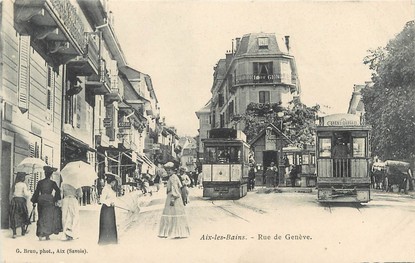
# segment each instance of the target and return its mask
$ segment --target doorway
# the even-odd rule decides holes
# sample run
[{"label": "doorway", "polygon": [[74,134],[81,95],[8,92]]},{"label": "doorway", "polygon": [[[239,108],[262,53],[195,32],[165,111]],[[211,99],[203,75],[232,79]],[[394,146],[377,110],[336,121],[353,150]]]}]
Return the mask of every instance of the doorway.
[{"label": "doorway", "polygon": [[2,141],[2,156],[1,177],[1,229],[5,229],[9,228],[9,199],[10,195],[11,177],[11,154],[12,156],[11,147],[11,143]]},{"label": "doorway", "polygon": [[270,163],[274,162],[274,165],[278,167],[278,152],[273,150],[269,150],[271,151],[263,151],[263,172],[264,170],[263,177],[263,182],[265,185],[265,171],[267,171],[267,168],[272,164]]}]

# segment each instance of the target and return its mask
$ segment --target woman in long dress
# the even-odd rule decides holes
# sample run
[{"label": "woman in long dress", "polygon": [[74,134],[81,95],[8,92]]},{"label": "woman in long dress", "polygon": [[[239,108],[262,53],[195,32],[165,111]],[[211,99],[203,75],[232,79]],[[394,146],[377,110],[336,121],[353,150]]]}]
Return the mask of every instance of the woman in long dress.
[{"label": "woman in long dress", "polygon": [[62,187],[63,200],[62,203],[62,218],[63,232],[65,235],[65,240],[69,241],[70,240],[77,239],[79,236],[79,203],[78,198],[82,198],[82,192],[81,188],[76,189],[71,185],[67,184],[63,182]]},{"label": "woman in long dress", "polygon": [[102,205],[100,213],[99,236],[98,244],[101,245],[114,244],[118,244],[118,239],[116,223],[115,210],[114,208],[116,199],[116,193],[117,181],[114,175],[107,175],[107,183],[104,187],[101,194],[100,201]]},{"label": "woman in long dress", "polygon": [[55,205],[56,202],[61,199],[60,190],[56,183],[51,179],[52,173],[58,169],[48,166],[44,166],[45,178],[39,181],[37,185],[33,195],[31,199],[32,203],[38,203],[38,213],[39,217],[37,223],[37,227],[36,234],[39,238],[39,240],[43,240],[43,238],[50,241],[50,234],[58,234],[62,231],[61,212],[60,208]]},{"label": "woman in long dress", "polygon": [[190,232],[184,207],[181,195],[181,187],[182,185],[179,178],[175,173],[174,168],[174,164],[171,162],[167,162],[164,167],[169,177],[166,188],[167,188],[167,195],[164,209],[161,218],[159,232],[158,236],[162,238],[172,237],[175,238],[184,238],[189,236]]},{"label": "woman in long dress", "polygon": [[21,235],[24,236],[26,232],[26,226],[30,224],[29,215],[28,217],[27,201],[31,194],[25,182],[25,178],[27,174],[23,172],[18,172],[15,179],[15,183],[13,187],[13,197],[10,204],[10,225],[12,229],[13,233],[13,238],[16,238],[16,229],[21,226]]}]

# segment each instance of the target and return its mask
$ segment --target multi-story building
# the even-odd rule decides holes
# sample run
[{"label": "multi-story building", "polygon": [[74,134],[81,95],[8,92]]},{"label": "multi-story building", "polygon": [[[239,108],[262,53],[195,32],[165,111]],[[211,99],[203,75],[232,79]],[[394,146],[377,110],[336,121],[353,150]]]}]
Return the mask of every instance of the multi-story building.
[{"label": "multi-story building", "polygon": [[198,117],[199,121],[199,127],[198,131],[199,135],[197,139],[197,154],[199,160],[203,159],[203,140],[209,138],[209,133],[212,127],[210,110],[211,106],[211,101],[209,101],[205,106],[196,112],[196,116]]},{"label": "multi-story building", "polygon": [[[8,203],[15,167],[26,157],[34,157],[42,159],[48,164],[60,168],[61,154],[62,122],[66,116],[62,110],[64,94],[68,77],[65,64],[74,59],[87,56],[86,45],[87,41],[85,28],[76,8],[68,1],[18,1],[5,0],[0,3],[1,20],[0,25],[1,41],[0,94],[2,94],[2,104],[0,108],[4,110],[1,120],[1,184],[1,201],[2,227],[8,227]],[[40,175],[36,174],[31,177],[30,189],[34,190]],[[87,137],[88,143],[93,138],[81,133],[79,137]],[[74,121],[75,126],[80,123],[75,116]]]},{"label": "multi-story building", "polygon": [[348,109],[347,113],[352,114],[358,115],[363,117],[365,112],[363,100],[361,92],[361,90],[365,88],[365,87],[369,87],[373,86],[373,82],[369,81],[368,81],[363,85],[357,85],[359,84],[354,85],[352,95],[350,100]]},{"label": "multi-story building", "polygon": [[[266,103],[270,106],[279,105],[286,108],[289,102],[295,98],[299,98],[301,89],[295,59],[290,50],[290,37],[267,33],[249,33],[240,38],[236,38],[232,50],[227,52],[225,59],[220,59],[214,68],[213,79],[213,84],[211,89],[212,97],[209,102],[200,110],[195,113],[199,119],[199,159],[203,158],[203,139],[209,137],[209,130],[213,128],[234,128],[242,131],[245,125],[240,116],[246,113],[248,106],[262,108]],[[265,167],[271,160],[278,163],[278,152],[284,144],[280,143],[277,150],[257,152],[256,160],[261,163],[265,160]],[[276,136],[284,140],[280,130]]]},{"label": "multi-story building", "polygon": [[[82,160],[95,166],[98,175],[102,177],[106,171],[122,176],[123,184],[144,163],[149,167],[155,167],[151,161],[154,142],[148,144],[150,131],[157,131],[159,115],[159,107],[150,76],[129,67],[114,31],[113,18],[105,0],[41,0],[37,1],[15,0],[5,0],[0,2],[0,90],[1,97],[0,118],[1,149],[0,153],[1,179],[1,228],[8,228],[8,211],[10,192],[17,165],[26,157],[39,158],[49,165],[62,169],[69,161]],[[36,173],[31,176],[30,188],[32,192],[43,173]],[[153,137],[158,137],[156,132]]]},{"label": "multi-story building", "polygon": [[236,38],[234,47],[226,54],[226,58],[219,61],[214,69],[214,78],[212,87],[211,112],[212,128],[225,127],[233,127],[239,129],[243,129],[245,123],[233,121],[235,116],[245,113],[247,107],[250,103],[267,104],[280,104],[285,107],[292,99],[300,94],[300,85],[294,56],[290,52],[289,36],[281,37],[275,34],[263,33],[251,33],[245,35],[241,38]]},{"label": "multi-story building", "polygon": [[196,168],[197,154],[197,143],[195,139],[191,137],[187,136],[179,138],[179,144],[181,148],[180,157],[180,164],[188,169],[189,172],[194,172]]}]

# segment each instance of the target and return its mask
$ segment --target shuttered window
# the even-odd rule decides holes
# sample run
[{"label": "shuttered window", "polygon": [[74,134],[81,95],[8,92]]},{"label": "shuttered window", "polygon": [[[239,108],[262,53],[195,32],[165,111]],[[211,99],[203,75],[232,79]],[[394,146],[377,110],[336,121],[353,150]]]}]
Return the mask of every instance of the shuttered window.
[{"label": "shuttered window", "polygon": [[18,88],[18,106],[22,112],[26,112],[28,109],[28,96],[30,85],[30,36],[19,36],[19,55]]},{"label": "shuttered window", "polygon": [[53,120],[53,114],[54,108],[53,110],[54,101],[55,81],[55,73],[52,67],[48,66],[47,73],[47,86],[46,107],[47,105],[46,119],[48,124],[52,124]]},{"label": "shuttered window", "polygon": [[259,103],[270,103],[270,92],[268,91],[259,91]]}]

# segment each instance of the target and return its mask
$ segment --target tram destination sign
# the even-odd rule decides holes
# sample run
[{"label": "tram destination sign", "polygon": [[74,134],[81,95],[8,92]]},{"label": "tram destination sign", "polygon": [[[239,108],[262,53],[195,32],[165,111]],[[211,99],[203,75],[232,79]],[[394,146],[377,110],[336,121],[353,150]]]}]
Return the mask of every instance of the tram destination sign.
[{"label": "tram destination sign", "polygon": [[330,115],[323,117],[320,120],[320,125],[325,126],[338,126],[342,127],[349,126],[360,126],[360,116],[352,114],[332,114],[334,115]]}]

